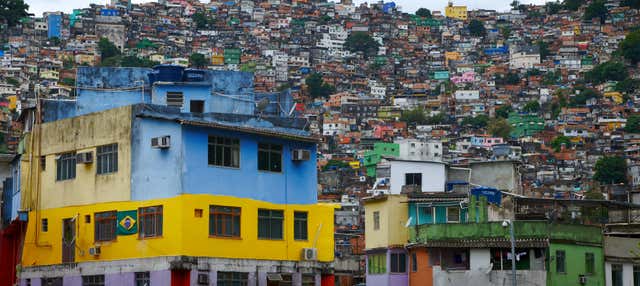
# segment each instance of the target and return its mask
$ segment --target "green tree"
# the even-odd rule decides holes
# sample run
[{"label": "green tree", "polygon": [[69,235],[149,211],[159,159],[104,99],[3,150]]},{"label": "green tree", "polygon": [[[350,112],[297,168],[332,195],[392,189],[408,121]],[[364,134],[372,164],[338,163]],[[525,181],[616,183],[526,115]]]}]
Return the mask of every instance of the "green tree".
[{"label": "green tree", "polygon": [[550,144],[555,152],[559,152],[561,150],[563,143],[565,147],[568,147],[571,143],[570,138],[566,136],[561,135],[556,137],[550,142]]},{"label": "green tree", "polygon": [[577,11],[580,7],[585,1],[586,0],[564,0],[563,5],[566,9],[573,11]]},{"label": "green tree", "polygon": [[423,8],[419,8],[416,12],[415,14],[418,16],[425,18],[430,18],[432,17],[431,12],[429,9]]},{"label": "green tree", "polygon": [[628,75],[627,70],[624,64],[620,62],[609,61],[604,63],[603,63],[596,66],[590,71],[585,74],[585,80],[592,83],[599,84],[608,81],[621,81],[625,79]]},{"label": "green tree", "polygon": [[548,15],[554,15],[558,13],[562,8],[562,4],[561,4],[558,2],[547,2],[545,5],[545,9]]},{"label": "green tree", "polygon": [[479,116],[471,117],[466,117],[461,121],[461,125],[463,126],[467,126],[478,129],[483,128],[487,126],[489,121],[489,117],[485,115],[477,115]]},{"label": "green tree", "polygon": [[9,27],[13,27],[18,23],[21,18],[29,16],[28,10],[30,6],[22,0],[2,0],[0,3],[0,20],[5,20]]},{"label": "green tree", "polygon": [[120,55],[120,50],[111,42],[106,38],[105,39],[104,37],[99,40],[98,44],[98,48],[100,52],[101,56],[101,60],[104,61],[108,59],[109,58],[114,57]]},{"label": "green tree", "polygon": [[506,118],[505,119],[509,117],[509,112],[510,114],[513,110],[513,108],[509,105],[503,105],[495,109],[496,115],[496,117],[502,118]]},{"label": "green tree", "polygon": [[432,116],[428,117],[427,117],[424,123],[430,125],[434,125],[443,124],[447,122],[447,119],[443,113],[438,113]]},{"label": "green tree", "polygon": [[189,62],[191,67],[202,68],[207,66],[208,62],[204,55],[197,53],[192,53],[189,58]]},{"label": "green tree", "polygon": [[640,133],[640,115],[632,115],[627,118],[627,121],[624,128],[625,132],[634,133]]},{"label": "green tree", "polygon": [[403,110],[400,119],[400,121],[406,122],[408,124],[413,125],[418,124],[422,124],[427,121],[426,120],[427,116],[426,117],[425,109],[421,107],[417,107],[409,110]]},{"label": "green tree", "polygon": [[592,178],[603,184],[615,184],[626,183],[627,179],[626,175],[627,165],[625,159],[621,157],[617,156],[606,156],[597,160],[595,167],[595,174]]},{"label": "green tree", "polygon": [[538,39],[537,44],[539,48],[540,56],[541,60],[545,60],[549,55],[550,53],[549,48],[547,43],[541,40],[539,40]]},{"label": "green tree", "polygon": [[504,138],[505,140],[510,138],[511,126],[507,121],[506,119],[502,118],[495,118],[488,122],[488,131],[492,136]]},{"label": "green tree", "polygon": [[5,79],[6,83],[14,86],[15,87],[19,87],[20,83],[18,80],[12,77],[8,77],[6,78]]},{"label": "green tree", "polygon": [[619,49],[623,57],[629,61],[634,64],[640,62],[640,29],[634,31],[627,34],[625,38],[619,45]]},{"label": "green tree", "polygon": [[593,0],[587,7],[584,14],[584,19],[586,20],[590,20],[594,18],[599,18],[601,23],[604,23],[606,17],[608,12],[604,0]]},{"label": "green tree", "polygon": [[501,34],[504,39],[508,39],[510,37],[511,33],[511,27],[509,26],[504,26],[500,28],[500,30]]},{"label": "green tree", "polygon": [[521,79],[520,78],[519,74],[514,72],[509,72],[509,73],[502,75],[498,76],[495,80],[497,84],[506,85],[512,85],[519,84]]},{"label": "green tree", "polygon": [[140,58],[136,56],[126,56],[122,58],[120,66],[125,67],[147,67],[149,68],[159,64],[161,63],[150,60],[146,58]]},{"label": "green tree", "polygon": [[306,86],[307,84],[307,89],[309,93],[312,98],[325,98],[335,92],[335,87],[324,82],[321,74],[317,73],[313,73],[305,79]]},{"label": "green tree", "polygon": [[619,92],[626,93],[633,93],[640,89],[640,80],[629,78],[627,78],[623,80],[618,82],[615,87],[615,90]]},{"label": "green tree", "polygon": [[537,113],[540,109],[540,105],[538,101],[536,101],[532,100],[532,101],[527,102],[523,108],[523,111],[531,113]]},{"label": "green tree", "polygon": [[623,6],[627,6],[636,9],[640,9],[640,0],[623,0],[620,5]]},{"label": "green tree", "polygon": [[372,37],[366,32],[357,31],[351,33],[347,38],[343,46],[348,50],[352,52],[362,52],[366,58],[376,55],[379,49],[379,43]]},{"label": "green tree", "polygon": [[588,100],[599,96],[598,92],[593,89],[580,87],[580,88],[575,89],[580,92],[571,98],[569,102],[569,105],[573,107],[585,105]]},{"label": "green tree", "polygon": [[486,34],[486,30],[483,23],[476,19],[472,19],[474,20],[471,20],[468,26],[469,31],[472,36],[479,37],[484,37]]},{"label": "green tree", "polygon": [[215,24],[215,19],[211,17],[211,16],[199,11],[199,12],[194,13],[191,18],[196,25],[197,30],[198,29],[207,29],[212,28]]}]

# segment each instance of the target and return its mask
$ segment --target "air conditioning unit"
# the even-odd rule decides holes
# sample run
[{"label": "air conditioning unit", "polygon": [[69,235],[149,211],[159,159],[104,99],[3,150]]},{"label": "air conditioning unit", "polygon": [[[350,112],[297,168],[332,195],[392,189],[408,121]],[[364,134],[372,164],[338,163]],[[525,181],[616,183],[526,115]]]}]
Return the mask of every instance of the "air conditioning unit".
[{"label": "air conditioning unit", "polygon": [[366,176],[360,176],[359,179],[360,182],[366,182]]},{"label": "air conditioning unit", "polygon": [[197,277],[197,283],[201,285],[208,285],[209,283],[209,274],[203,273],[199,273]]},{"label": "air conditioning unit", "polygon": [[152,148],[162,148],[160,149],[169,148],[170,146],[170,136],[164,136],[160,137],[156,137],[151,139],[151,144]]},{"label": "air conditioning unit", "polygon": [[101,250],[100,246],[93,246],[95,247],[90,247],[89,250],[89,254],[93,256],[97,256],[100,255],[101,251]]},{"label": "air conditioning unit", "polygon": [[93,152],[84,152],[76,154],[76,162],[79,164],[88,164],[93,162]]},{"label": "air conditioning unit", "polygon": [[587,283],[587,276],[583,275],[580,275],[579,278],[579,283],[583,285]]},{"label": "air conditioning unit", "polygon": [[317,249],[315,248],[303,248],[302,252],[302,256],[303,260],[312,261],[318,260],[317,259]]},{"label": "air conditioning unit", "polygon": [[297,161],[306,161],[310,160],[310,150],[296,149],[292,151],[294,152],[293,153],[292,160]]}]

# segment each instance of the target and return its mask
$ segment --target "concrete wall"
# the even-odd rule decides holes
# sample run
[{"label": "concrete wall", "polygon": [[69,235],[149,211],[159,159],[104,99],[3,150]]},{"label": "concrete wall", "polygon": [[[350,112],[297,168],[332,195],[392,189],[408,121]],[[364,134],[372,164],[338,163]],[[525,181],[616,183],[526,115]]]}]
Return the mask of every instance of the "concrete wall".
[{"label": "concrete wall", "polygon": [[[512,271],[489,271],[467,270],[451,270],[445,271],[440,269],[440,266],[433,266],[433,285],[444,286],[512,286]],[[517,270],[517,285],[521,285],[542,286],[546,285],[546,271],[522,270]],[[577,285],[575,284],[548,284],[551,285]]]},{"label": "concrete wall", "polygon": [[518,190],[518,179],[514,163],[510,161],[491,161],[487,162],[475,163],[470,164],[471,172],[471,183],[478,185],[493,187],[499,190],[506,190],[512,192]]},{"label": "concrete wall", "polygon": [[402,161],[390,161],[391,168],[390,189],[390,194],[401,194],[402,186],[405,185],[405,174],[410,173],[422,173],[422,184],[421,188],[422,192],[444,192],[446,179],[446,169],[444,163],[430,162]]},{"label": "concrete wall", "polygon": [[[390,195],[384,200],[365,202],[365,234],[366,240],[365,249],[371,249],[385,247],[392,245],[404,245],[408,239],[408,233],[405,225],[408,219],[407,203],[405,203],[407,199],[405,195]],[[373,217],[375,212],[379,212],[380,222],[380,229],[374,229],[374,221]]]}]

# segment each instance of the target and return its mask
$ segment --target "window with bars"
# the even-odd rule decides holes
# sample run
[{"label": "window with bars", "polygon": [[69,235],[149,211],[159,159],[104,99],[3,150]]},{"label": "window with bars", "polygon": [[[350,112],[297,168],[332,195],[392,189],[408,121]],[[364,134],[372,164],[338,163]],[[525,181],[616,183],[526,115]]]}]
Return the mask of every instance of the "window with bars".
[{"label": "window with bars", "polygon": [[208,164],[210,165],[228,167],[239,168],[240,146],[239,139],[230,138],[215,136],[208,136]]},{"label": "window with bars", "polygon": [[209,235],[219,237],[240,237],[240,228],[241,208],[237,207],[218,206],[212,205],[210,209]]},{"label": "window with bars", "polygon": [[59,181],[73,179],[76,177],[76,152],[71,152],[69,153],[64,153],[59,155],[56,161],[56,181]]},{"label": "window with bars", "polygon": [[89,276],[82,276],[82,286],[104,286],[104,282],[105,278],[104,275],[91,275]]},{"label": "window with bars", "polygon": [[294,212],[294,239],[297,240],[308,240],[308,213],[306,212]]},{"label": "window with bars", "polygon": [[162,236],[163,206],[150,206],[152,207],[139,208],[138,215],[139,213],[139,237],[142,238],[155,237]]},{"label": "window with bars", "polygon": [[217,285],[220,286],[244,286],[248,285],[248,273],[240,272],[226,272],[218,271],[217,274]]},{"label": "window with bars", "polygon": [[374,231],[375,230],[379,230],[380,228],[380,215],[379,211],[374,211],[373,214]]},{"label": "window with bars", "polygon": [[595,258],[593,253],[585,253],[585,273],[588,274],[594,274],[595,272]]},{"label": "window with bars", "polygon": [[390,260],[391,272],[393,273],[405,273],[406,271],[406,254],[404,253],[393,253],[390,255],[391,261]]},{"label": "window with bars", "polygon": [[135,275],[135,286],[150,286],[150,272],[136,272]]},{"label": "window with bars", "polygon": [[421,185],[422,177],[422,173],[406,173],[405,176],[405,185],[414,185],[419,186]]},{"label": "window with bars", "polygon": [[449,207],[446,209],[447,213],[447,222],[450,223],[456,223],[460,222],[460,209],[457,207]]},{"label": "window with bars", "polygon": [[117,219],[117,211],[108,211],[106,212],[95,213],[95,219],[94,217],[95,225],[95,235],[94,237],[95,241],[111,241],[116,239]]},{"label": "window with bars", "polygon": [[557,250],[556,253],[556,272],[559,273],[566,273],[566,261],[565,251],[561,250]]},{"label": "window with bars", "polygon": [[282,210],[278,210],[258,209],[258,239],[283,239],[283,228],[284,214]]},{"label": "window with bars", "polygon": [[182,108],[184,103],[183,93],[181,92],[167,92],[166,97],[166,102],[167,106],[177,107],[178,108]]},{"label": "window with bars", "polygon": [[258,170],[264,171],[277,172],[282,172],[282,145],[275,144],[259,143],[258,146]]},{"label": "window with bars", "polygon": [[118,168],[118,143],[114,144],[111,144],[97,147],[97,174],[105,174],[110,173],[117,172]]}]

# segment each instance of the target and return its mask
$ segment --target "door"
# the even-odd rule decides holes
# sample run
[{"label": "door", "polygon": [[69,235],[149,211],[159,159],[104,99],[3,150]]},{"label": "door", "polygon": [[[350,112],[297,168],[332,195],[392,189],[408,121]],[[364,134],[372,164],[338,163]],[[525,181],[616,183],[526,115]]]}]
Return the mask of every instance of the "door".
[{"label": "door", "polygon": [[190,284],[190,270],[171,270],[171,286],[189,286]]},{"label": "door", "polygon": [[71,263],[75,262],[76,233],[75,228],[75,218],[68,218],[63,220],[62,255],[62,263]]}]

